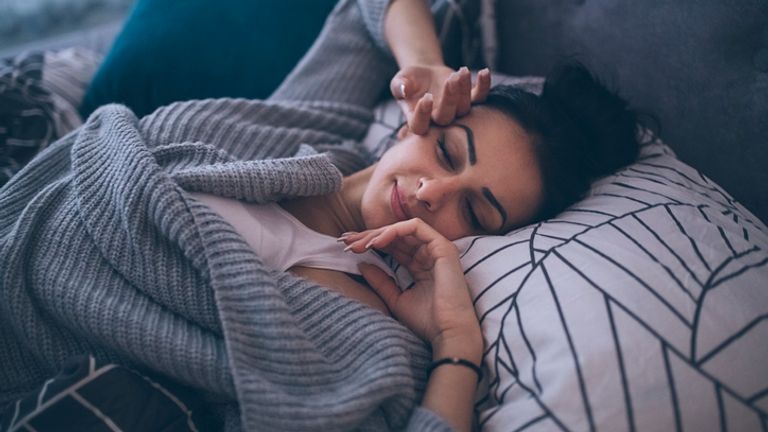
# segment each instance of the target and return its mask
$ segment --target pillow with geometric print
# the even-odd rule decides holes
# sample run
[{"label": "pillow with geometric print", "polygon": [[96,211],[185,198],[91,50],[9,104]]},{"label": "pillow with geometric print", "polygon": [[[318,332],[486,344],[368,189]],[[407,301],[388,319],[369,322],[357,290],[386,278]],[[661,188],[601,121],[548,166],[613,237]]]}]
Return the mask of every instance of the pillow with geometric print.
[{"label": "pillow with geometric print", "polygon": [[[486,374],[476,398],[477,420],[483,430],[712,430],[764,431],[768,425],[768,253],[768,228],[709,178],[677,159],[670,148],[656,138],[643,146],[637,162],[595,182],[586,197],[553,218],[517,229],[503,236],[476,236],[456,241],[485,339],[484,367]],[[387,101],[376,109],[376,120],[363,144],[378,157],[392,143],[391,134],[403,119],[396,104]],[[534,91],[541,85],[541,78],[517,78],[495,75],[492,82],[524,86]],[[410,285],[408,273],[393,263],[401,288]]]}]

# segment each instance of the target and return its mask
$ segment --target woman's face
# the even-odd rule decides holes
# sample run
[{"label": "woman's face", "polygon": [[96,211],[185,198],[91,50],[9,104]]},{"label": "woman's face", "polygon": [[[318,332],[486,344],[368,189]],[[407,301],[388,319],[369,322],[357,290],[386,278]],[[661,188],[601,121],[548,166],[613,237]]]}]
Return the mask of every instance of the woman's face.
[{"label": "woman's face", "polygon": [[453,240],[470,235],[485,234],[499,234],[526,223],[532,219],[542,199],[542,178],[532,147],[532,139],[517,122],[502,114],[487,108],[475,107],[470,114],[445,127],[433,126],[426,136],[407,134],[382,157],[376,166],[362,198],[361,209],[366,228],[371,229],[413,217],[419,217],[447,238]]}]

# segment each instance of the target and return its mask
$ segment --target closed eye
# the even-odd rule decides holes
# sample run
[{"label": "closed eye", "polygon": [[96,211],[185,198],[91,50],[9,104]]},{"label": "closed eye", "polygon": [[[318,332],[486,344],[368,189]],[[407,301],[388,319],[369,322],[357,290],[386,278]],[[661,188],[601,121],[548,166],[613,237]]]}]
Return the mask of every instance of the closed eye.
[{"label": "closed eye", "polygon": [[441,132],[437,139],[437,143],[440,150],[443,158],[448,165],[452,169],[450,170],[455,170],[455,167],[449,153],[446,148],[445,143],[445,132],[441,130]]},{"label": "closed eye", "polygon": [[466,201],[470,222],[472,228],[479,231],[484,231],[484,229],[481,224],[469,200]]}]

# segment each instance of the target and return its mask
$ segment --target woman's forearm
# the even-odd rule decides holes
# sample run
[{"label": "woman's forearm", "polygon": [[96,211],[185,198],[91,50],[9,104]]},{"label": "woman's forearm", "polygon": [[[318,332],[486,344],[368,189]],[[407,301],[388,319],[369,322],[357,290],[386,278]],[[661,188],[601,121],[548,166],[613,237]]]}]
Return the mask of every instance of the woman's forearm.
[{"label": "woman's forearm", "polygon": [[427,0],[393,0],[388,9],[385,18],[384,26],[385,38],[400,68],[416,65],[443,65],[444,61],[441,47],[436,33],[434,21]]},{"label": "woman's forearm", "polygon": [[[455,429],[459,431],[467,431],[471,430],[474,400],[478,377],[473,370],[465,366],[448,364],[435,368],[430,375],[422,406],[436,413]],[[472,326],[472,330],[468,335],[440,343],[432,342],[433,354],[433,360],[456,357],[467,360],[477,365],[481,365],[482,351],[482,336],[478,327]]]},{"label": "woman's forearm", "polygon": [[473,411],[473,402],[479,374],[472,365],[479,366],[482,357],[484,340],[459,258],[459,251],[453,243],[418,217],[362,232],[346,233],[341,239],[353,253],[361,253],[372,248],[392,254],[414,277],[415,282],[409,290],[401,291],[392,278],[376,266],[365,264],[358,267],[366,281],[398,320],[431,345],[434,362],[421,406],[457,430],[470,430]]},{"label": "woman's forearm", "polygon": [[457,118],[468,114],[473,102],[480,102],[484,100],[490,87],[490,73],[486,70],[479,73],[474,87],[469,69],[463,67],[456,71],[445,65],[441,44],[437,36],[436,27],[427,0],[394,0],[384,12],[381,42],[386,44],[400,67],[400,71],[390,80],[390,91],[397,100],[406,117],[409,132],[419,135],[426,134],[431,124],[448,125]]}]

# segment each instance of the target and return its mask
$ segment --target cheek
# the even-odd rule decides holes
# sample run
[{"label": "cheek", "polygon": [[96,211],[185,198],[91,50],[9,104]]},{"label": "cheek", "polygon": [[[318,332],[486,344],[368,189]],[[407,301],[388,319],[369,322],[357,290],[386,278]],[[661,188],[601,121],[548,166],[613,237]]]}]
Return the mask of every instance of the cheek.
[{"label": "cheek", "polygon": [[472,234],[471,230],[466,225],[459,210],[452,208],[446,208],[444,211],[433,215],[429,221],[424,221],[446,238],[452,241]]},{"label": "cheek", "polygon": [[429,165],[434,158],[434,154],[429,152],[428,146],[421,142],[410,139],[399,143],[383,154],[381,158],[377,161],[377,170],[372,174],[371,182],[386,182],[391,181],[396,178],[414,175],[422,175],[425,170],[431,169]]},{"label": "cheek", "polygon": [[377,169],[363,194],[361,201],[361,213],[366,229],[374,229],[392,222],[387,219],[389,211],[387,195],[389,182],[384,178],[376,177],[377,173],[383,173]]}]

